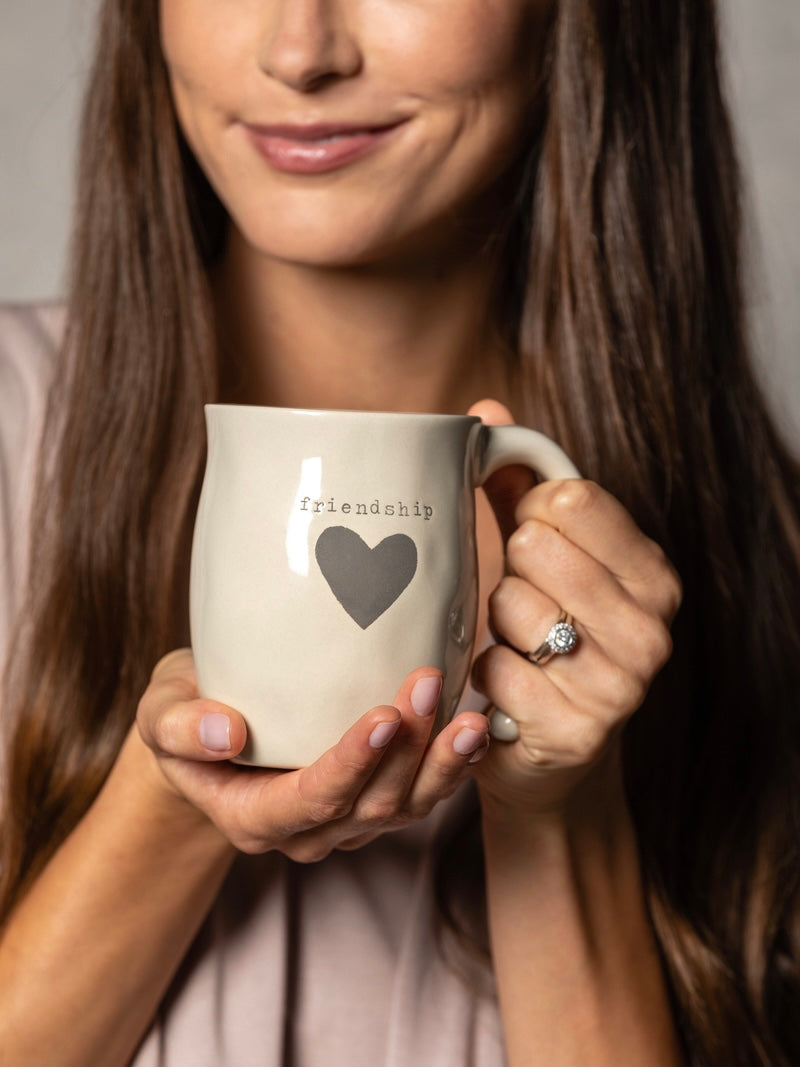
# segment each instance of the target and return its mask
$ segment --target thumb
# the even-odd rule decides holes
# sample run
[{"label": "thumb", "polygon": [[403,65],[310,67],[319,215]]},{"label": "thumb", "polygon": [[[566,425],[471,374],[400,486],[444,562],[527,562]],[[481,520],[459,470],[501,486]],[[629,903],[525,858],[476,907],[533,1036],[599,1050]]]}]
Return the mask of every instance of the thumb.
[{"label": "thumb", "polygon": [[[512,465],[502,468],[490,476],[482,486],[493,509],[505,544],[517,526],[515,514],[520,500],[536,483],[537,479],[530,469],[521,465]],[[479,417],[485,425],[509,425],[515,423],[512,414],[500,401],[485,399],[472,405],[467,414]]]}]

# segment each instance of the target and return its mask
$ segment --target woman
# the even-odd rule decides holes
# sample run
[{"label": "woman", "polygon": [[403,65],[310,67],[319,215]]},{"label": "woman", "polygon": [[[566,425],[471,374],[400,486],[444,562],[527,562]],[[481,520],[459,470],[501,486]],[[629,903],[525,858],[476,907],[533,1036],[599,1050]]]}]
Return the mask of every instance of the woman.
[{"label": "woman", "polygon": [[[106,0],[87,100],[72,288],[46,422],[26,594],[14,592],[17,623],[7,677],[0,1053],[4,1062],[385,1063],[792,1063],[799,1056],[797,693],[798,471],[774,433],[748,369],[741,315],[736,167],[719,82],[712,1],[606,5],[593,0],[465,0],[460,4],[336,1]],[[435,740],[428,735],[441,678],[421,663],[389,707],[371,709],[320,762],[298,772],[245,771],[226,762],[245,743],[238,711],[198,699],[185,620],[188,546],[203,460],[202,402],[214,399],[282,405],[477,412],[488,421],[528,421],[557,437],[591,481],[531,486],[518,470],[498,473],[479,502],[484,647],[472,675],[477,691]],[[6,315],[3,362],[48,373],[58,322]],[[562,606],[574,616],[578,648],[538,667],[516,650],[535,647]],[[518,726],[519,740],[489,743],[483,705],[499,707]],[[30,456],[36,420],[3,450]],[[19,489],[5,527],[26,510]]]}]

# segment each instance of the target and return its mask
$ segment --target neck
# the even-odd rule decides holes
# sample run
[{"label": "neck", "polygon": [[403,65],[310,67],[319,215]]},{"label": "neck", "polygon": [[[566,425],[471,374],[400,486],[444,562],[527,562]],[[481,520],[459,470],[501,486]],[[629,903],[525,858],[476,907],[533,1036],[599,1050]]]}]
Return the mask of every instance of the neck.
[{"label": "neck", "polygon": [[300,266],[266,258],[249,247],[234,228],[214,281],[222,368],[222,399],[234,402],[297,407],[462,413],[475,401],[489,394],[507,403],[512,390],[509,381],[510,357],[500,338],[493,312],[494,273],[491,258],[478,252],[449,263],[436,262],[334,269]]}]

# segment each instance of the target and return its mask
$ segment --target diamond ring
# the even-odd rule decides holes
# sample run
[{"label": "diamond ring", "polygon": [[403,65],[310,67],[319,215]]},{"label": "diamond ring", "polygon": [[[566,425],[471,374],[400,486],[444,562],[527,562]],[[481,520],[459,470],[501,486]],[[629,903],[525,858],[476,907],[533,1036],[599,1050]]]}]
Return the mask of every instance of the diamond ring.
[{"label": "diamond ring", "polygon": [[573,618],[567,611],[562,610],[560,617],[550,629],[543,643],[534,651],[525,653],[526,658],[532,663],[538,666],[543,666],[555,655],[562,655],[572,652],[578,643],[578,636],[573,624]]}]

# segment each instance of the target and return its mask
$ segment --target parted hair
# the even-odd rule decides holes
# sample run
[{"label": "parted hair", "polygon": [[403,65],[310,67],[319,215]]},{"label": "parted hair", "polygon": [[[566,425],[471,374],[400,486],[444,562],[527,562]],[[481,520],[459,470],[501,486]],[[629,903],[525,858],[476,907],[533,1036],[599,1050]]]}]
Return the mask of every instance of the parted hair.
[{"label": "parted hair", "polygon": [[[673,560],[684,583],[684,603],[674,627],[675,653],[624,734],[625,771],[652,918],[687,1059],[697,1064],[786,1067],[800,1062],[800,484],[798,468],[773,426],[751,368],[742,299],[741,190],[734,141],[724,99],[714,0],[553,0],[538,115],[518,166],[518,195],[498,225],[504,335],[511,338],[528,421],[559,439],[584,473],[610,489]],[[226,238],[227,216],[180,136],[161,52],[156,0],[104,0],[83,119],[66,336],[48,411],[37,486],[27,595],[9,657],[3,700],[8,739],[0,848],[0,917],[6,917],[96,796],[118,752],[156,661],[178,642],[184,617],[185,563],[204,460],[203,404],[217,398],[217,359],[208,273]],[[459,845],[438,880],[442,911],[452,919],[447,869],[464,878],[470,852]]]}]

